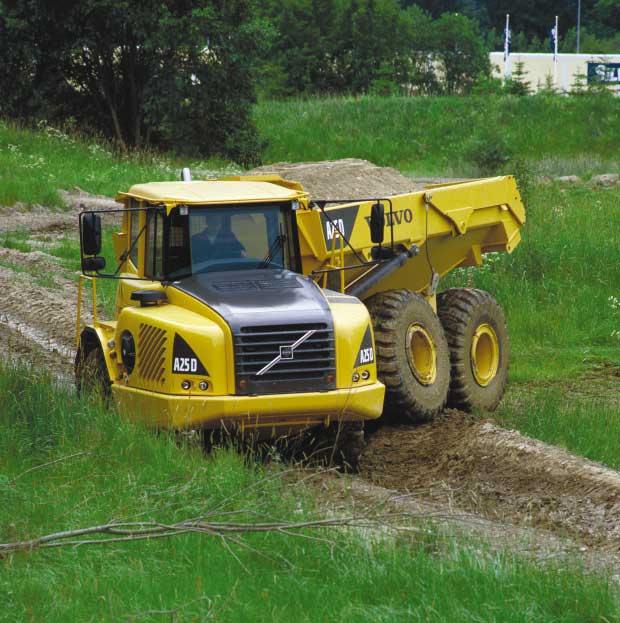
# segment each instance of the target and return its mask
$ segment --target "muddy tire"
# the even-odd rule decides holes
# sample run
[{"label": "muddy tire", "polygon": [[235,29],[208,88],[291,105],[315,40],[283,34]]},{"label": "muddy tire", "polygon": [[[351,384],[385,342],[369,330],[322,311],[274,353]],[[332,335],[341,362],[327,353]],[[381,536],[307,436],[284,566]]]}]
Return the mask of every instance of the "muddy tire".
[{"label": "muddy tire", "polygon": [[407,290],[392,290],[373,296],[366,302],[373,320],[379,378],[386,386],[384,415],[391,420],[421,422],[430,420],[442,411],[446,404],[450,379],[450,363],[448,346],[442,325],[429,303],[421,296]]},{"label": "muddy tire", "polygon": [[309,442],[307,446],[307,455],[311,463],[318,464],[327,467],[338,466],[348,472],[358,472],[360,459],[365,446],[363,422],[341,422],[333,424],[326,428],[318,427],[311,432]]},{"label": "muddy tire", "polygon": [[77,392],[79,396],[98,399],[102,400],[107,406],[111,396],[111,384],[103,354],[101,348],[97,347],[87,352],[84,357],[81,350],[77,354],[75,368]]},{"label": "muddy tire", "polygon": [[508,375],[509,353],[509,341],[505,318],[502,308],[489,293],[478,289],[456,288],[445,291],[438,296],[438,313],[444,328],[450,349],[451,367],[451,382],[448,402],[450,406],[468,411],[475,409],[494,411],[504,395]]}]

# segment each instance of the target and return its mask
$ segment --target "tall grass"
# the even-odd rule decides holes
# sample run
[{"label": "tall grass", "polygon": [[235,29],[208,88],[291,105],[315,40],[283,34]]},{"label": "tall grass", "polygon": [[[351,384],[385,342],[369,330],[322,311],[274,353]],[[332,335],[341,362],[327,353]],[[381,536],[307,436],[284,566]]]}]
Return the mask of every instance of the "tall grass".
[{"label": "tall grass", "polygon": [[[531,437],[562,447],[574,453],[605,464],[616,469],[620,469],[620,422],[618,415],[620,400],[613,402],[593,392],[590,396],[573,391],[568,385],[564,391],[551,387],[546,387],[505,400],[493,417],[503,426],[516,429]],[[612,394],[611,383],[608,392]]]},{"label": "tall grass", "polygon": [[261,132],[270,142],[265,157],[266,162],[285,161],[308,161],[354,157],[365,158],[377,164],[395,167],[405,172],[449,176],[466,176],[479,173],[469,155],[475,142],[482,137],[491,146],[494,141],[502,143],[514,158],[537,163],[544,161],[544,172],[550,174],[586,174],[618,169],[619,164],[618,147],[620,135],[617,119],[620,112],[620,100],[610,97],[521,97],[503,96],[441,97],[371,97],[306,99],[260,102],[255,109],[255,118]]},{"label": "tall grass", "polygon": [[[448,545],[430,532],[427,536],[373,539],[354,532],[318,535],[336,541],[332,544],[283,534],[248,537],[249,549],[230,544],[234,555],[215,538],[204,535],[183,535],[168,539],[17,554],[0,561],[0,621],[185,621],[208,620],[239,621],[554,621],[615,620],[620,614],[616,589],[600,577],[582,572],[573,565],[544,565],[488,550],[479,544]],[[250,521],[263,516],[298,519],[317,512],[316,503],[303,488],[287,486],[277,472],[246,461],[238,454],[221,450],[205,458],[198,448],[179,447],[171,437],[144,432],[94,404],[84,403],[36,371],[6,368],[0,370],[0,522],[0,543],[52,531],[87,526],[115,519],[172,521],[201,514],[218,504]]]},{"label": "tall grass", "polygon": [[[620,131],[617,121],[620,110],[618,98],[598,96],[570,97],[538,97],[493,96],[451,97],[349,97],[263,101],[255,106],[254,117],[261,133],[268,143],[264,162],[317,160],[357,157],[419,175],[467,176],[480,174],[480,164],[472,154],[481,149],[504,151],[514,159],[535,163],[540,172],[546,174],[586,174],[616,170],[620,164],[617,147],[620,142]],[[0,205],[11,205],[16,202],[62,206],[57,190],[78,187],[89,192],[111,196],[135,183],[178,178],[180,167],[192,165],[197,177],[205,178],[239,171],[238,167],[221,161],[193,162],[172,154],[140,153],[123,156],[115,153],[104,143],[42,124],[38,130],[23,129],[0,120]]]},{"label": "tall grass", "polygon": [[228,172],[237,172],[238,168],[226,163],[215,160],[188,163],[186,159],[169,154],[159,154],[155,152],[142,152],[124,155],[115,152],[105,143],[70,131],[66,132],[43,124],[37,129],[24,128],[0,120],[0,205],[12,205],[17,202],[62,207],[58,189],[71,190],[77,187],[91,193],[113,196],[121,190],[127,190],[132,184],[153,181],[178,179],[181,167],[190,164],[201,177],[211,177]]},{"label": "tall grass", "polygon": [[501,254],[489,256],[483,267],[455,271],[446,278],[444,286],[472,286],[488,290],[496,296],[506,311],[511,337],[512,379],[523,381],[535,379],[568,378],[580,373],[590,364],[609,360],[620,365],[620,341],[614,332],[620,329],[620,317],[609,298],[620,293],[620,209],[620,190],[595,190],[585,187],[567,189],[553,184],[536,186],[531,190],[527,214],[527,222],[522,231],[523,241],[511,255]]}]

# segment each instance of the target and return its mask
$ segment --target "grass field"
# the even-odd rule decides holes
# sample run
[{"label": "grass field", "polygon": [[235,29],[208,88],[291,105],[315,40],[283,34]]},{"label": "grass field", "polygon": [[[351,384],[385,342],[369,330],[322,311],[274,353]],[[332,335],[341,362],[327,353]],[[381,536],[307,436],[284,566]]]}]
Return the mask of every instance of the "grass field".
[{"label": "grass field", "polygon": [[[361,98],[260,103],[256,109],[256,120],[270,142],[266,160],[305,160],[362,157],[418,174],[466,175],[478,173],[469,156],[474,144],[491,145],[497,133],[521,162],[529,203],[522,243],[512,255],[490,256],[482,269],[455,271],[441,286],[467,285],[491,290],[506,309],[511,337],[511,386],[508,398],[493,417],[500,423],[619,469],[620,421],[612,382],[620,364],[620,190],[536,183],[531,178],[541,173],[589,173],[617,171],[620,100],[581,98]],[[620,621],[620,602],[615,585],[572,564],[542,564],[464,540],[447,543],[431,530],[428,535],[371,540],[365,532],[321,533],[337,545],[280,534],[247,537],[247,547],[230,544],[234,555],[216,537],[187,535],[156,541],[31,552],[0,558],[0,621],[291,621]],[[298,520],[322,511],[314,493],[269,476],[280,473],[229,451],[218,451],[206,459],[195,446],[178,446],[172,438],[147,434],[92,404],[86,404],[35,371],[0,366],[0,542],[114,520],[154,519],[169,522],[203,513],[219,504],[250,522],[260,517]],[[117,159],[105,146],[48,128],[28,132],[0,123],[0,206],[24,201],[62,207],[56,190],[74,187],[109,195],[138,181],[175,178],[182,162],[173,157],[145,155]],[[0,245],[27,253],[39,249],[59,258],[66,277],[78,268],[77,240],[71,236],[33,241],[27,231],[0,233]],[[608,369],[607,398],[583,391],[591,376],[604,377]],[[207,176],[229,165],[193,162],[194,169]],[[32,267],[31,275],[41,287],[55,287]],[[104,291],[108,310],[112,307],[113,291]]]},{"label": "grass field", "polygon": [[[576,391],[576,385],[587,386],[587,383],[579,383],[578,378],[572,382],[568,381],[563,384],[541,387],[524,395],[520,386],[512,386],[508,396],[493,415],[494,420],[506,428],[516,429],[529,436],[567,449],[575,454],[603,463],[616,469],[620,469],[620,422],[618,417],[620,402],[617,398],[619,381],[617,377],[611,379],[607,386],[608,396],[595,393],[584,395]],[[590,380],[595,386],[596,380]]]},{"label": "grass field", "polygon": [[190,162],[154,153],[145,153],[122,156],[113,152],[110,146],[99,141],[44,125],[35,130],[20,128],[0,120],[0,205],[12,205],[17,202],[62,207],[62,202],[57,191],[61,189],[69,190],[77,187],[92,193],[112,196],[137,182],[178,179],[182,167],[190,165],[197,176],[206,177],[239,172],[238,167],[221,161]]},{"label": "grass field", "polygon": [[570,378],[581,373],[590,366],[608,361],[620,364],[620,340],[614,332],[620,328],[620,315],[614,300],[620,292],[620,229],[620,189],[594,190],[585,186],[570,188],[552,184],[535,186],[531,191],[522,243],[512,255],[500,254],[489,257],[482,268],[456,271],[447,277],[444,286],[465,285],[482,288],[493,293],[505,308],[511,335],[512,355],[512,380],[527,381],[556,378]]},{"label": "grass field", "polygon": [[[601,96],[577,97],[482,97],[379,97],[333,98],[260,102],[255,108],[255,120],[268,145],[264,158],[265,162],[318,160],[354,157],[365,158],[377,164],[391,166],[414,175],[468,176],[480,174],[481,163],[500,162],[505,157],[527,162],[541,174],[589,174],[617,170],[620,165],[618,151],[620,102],[617,98]],[[222,162],[187,162],[181,158],[153,153],[117,158],[107,145],[44,125],[35,131],[25,131],[0,120],[0,205],[11,205],[16,202],[62,205],[56,190],[77,187],[92,193],[112,195],[134,183],[177,178],[182,166],[191,166],[197,178],[239,172],[238,167]]]},{"label": "grass field", "polygon": [[272,101],[262,102],[256,107],[255,118],[260,130],[270,143],[264,158],[267,162],[284,161],[308,161],[354,157],[365,158],[377,164],[395,167],[404,172],[419,175],[463,176],[478,175],[480,155],[497,153],[528,162],[542,174],[586,174],[617,170],[620,163],[618,152],[620,129],[616,121],[620,112],[620,99],[611,97],[480,97],[370,97]]},{"label": "grass field", "polygon": [[[431,532],[372,540],[366,531],[337,533],[325,531],[305,535],[323,538],[324,542],[285,534],[254,535],[245,539],[246,548],[231,542],[228,546],[210,535],[185,535],[159,540],[36,551],[0,558],[0,621],[176,621],[373,621],[497,621],[550,622],[615,621],[620,615],[616,589],[603,578],[572,565],[535,564],[517,556],[487,551],[482,544],[447,541]],[[0,543],[64,529],[97,525],[111,520],[171,522],[201,515],[219,506],[221,520],[256,521],[263,519],[296,520],[314,516],[317,507],[308,490],[287,485],[286,480],[233,452],[219,451],[206,460],[199,450],[177,445],[170,437],[147,435],[96,405],[83,403],[33,370],[0,369],[0,394],[4,406],[0,414]]]}]

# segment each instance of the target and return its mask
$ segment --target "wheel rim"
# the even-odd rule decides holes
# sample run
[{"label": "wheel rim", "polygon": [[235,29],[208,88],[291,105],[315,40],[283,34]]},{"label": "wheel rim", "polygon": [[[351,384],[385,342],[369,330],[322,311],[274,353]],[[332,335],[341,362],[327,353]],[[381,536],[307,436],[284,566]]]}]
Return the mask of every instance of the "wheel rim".
[{"label": "wheel rim", "polygon": [[407,355],[410,367],[416,379],[423,385],[430,385],[435,382],[437,375],[437,357],[435,344],[431,336],[425,328],[418,324],[413,324],[408,328],[407,335]]},{"label": "wheel rim", "polygon": [[499,342],[495,331],[491,325],[485,323],[478,326],[473,337],[470,356],[474,377],[476,381],[480,386],[485,387],[496,377],[499,366]]}]

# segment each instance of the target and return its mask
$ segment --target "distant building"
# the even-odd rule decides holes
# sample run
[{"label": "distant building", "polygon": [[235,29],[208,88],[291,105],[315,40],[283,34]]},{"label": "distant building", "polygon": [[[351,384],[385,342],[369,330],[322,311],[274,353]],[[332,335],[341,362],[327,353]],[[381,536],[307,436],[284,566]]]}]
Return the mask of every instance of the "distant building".
[{"label": "distant building", "polygon": [[[606,85],[620,96],[620,55],[570,54],[557,54],[557,66],[555,80],[555,88],[560,91],[569,92],[573,87],[576,77],[580,74],[584,76],[587,83],[597,82]],[[552,53],[511,53],[509,59],[509,71],[513,72],[517,62],[523,62],[524,79],[529,82],[533,91],[543,88],[554,79],[554,65]],[[504,52],[491,52],[490,59],[494,77],[504,78]]]}]

